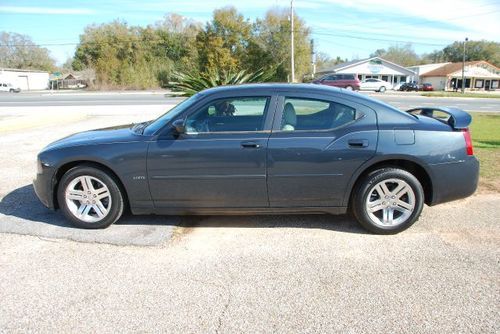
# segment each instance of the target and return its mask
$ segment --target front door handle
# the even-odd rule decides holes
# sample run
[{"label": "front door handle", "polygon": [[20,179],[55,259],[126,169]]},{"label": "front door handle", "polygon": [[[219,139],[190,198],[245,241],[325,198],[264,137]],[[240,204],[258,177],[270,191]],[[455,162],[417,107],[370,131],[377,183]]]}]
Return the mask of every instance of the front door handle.
[{"label": "front door handle", "polygon": [[241,145],[242,148],[260,148],[260,144],[259,144],[255,142],[242,142]]},{"label": "front door handle", "polygon": [[352,139],[348,141],[348,145],[351,147],[360,147],[360,148],[364,147],[368,147],[368,143],[369,143],[367,139]]}]

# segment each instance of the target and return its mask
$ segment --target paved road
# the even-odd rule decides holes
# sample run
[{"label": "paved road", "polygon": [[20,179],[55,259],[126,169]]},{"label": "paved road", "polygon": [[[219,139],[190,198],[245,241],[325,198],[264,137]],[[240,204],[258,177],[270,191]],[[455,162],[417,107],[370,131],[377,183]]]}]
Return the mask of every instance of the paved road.
[{"label": "paved road", "polygon": [[[83,113],[84,117],[60,120],[59,124],[36,122],[21,131],[11,127],[0,133],[0,261],[0,332],[81,332],[85,333],[148,332],[192,333],[281,332],[422,333],[461,332],[500,333],[500,266],[500,194],[480,194],[465,200],[425,209],[422,218],[409,230],[396,236],[378,236],[367,234],[349,217],[312,215],[295,216],[181,217],[128,216],[120,223],[106,230],[92,231],[70,228],[60,214],[45,209],[37,202],[30,183],[35,171],[35,154],[47,143],[75,131],[118,124],[156,115],[150,111],[146,116],[129,106],[129,115],[110,114],[106,107],[94,108],[92,113],[75,109],[75,113]],[[0,123],[20,121],[23,125],[35,113],[26,110],[24,116],[14,115]]]},{"label": "paved road", "polygon": [[402,110],[407,110],[415,107],[442,106],[454,107],[471,112],[500,112],[500,99],[494,98],[472,98],[438,97],[429,97],[414,95],[409,95],[399,94],[395,95],[391,94],[369,93],[368,95],[381,100]]},{"label": "paved road", "polygon": [[[175,97],[165,97],[164,93],[160,92],[150,93],[132,92],[110,93],[56,93],[52,94],[48,93],[40,93],[0,94],[0,107],[44,106],[72,106],[119,105],[154,105],[175,104],[181,101],[183,98]],[[405,110],[415,107],[422,106],[450,106],[459,108],[469,111],[494,112],[500,112],[500,99],[468,98],[432,98],[420,96],[412,94],[372,93],[362,93],[384,101],[400,109]]]},{"label": "paved road", "polygon": [[0,107],[44,106],[79,106],[112,105],[126,106],[135,105],[150,105],[173,104],[179,103],[184,98],[174,97],[165,97],[164,93],[121,92],[101,93],[97,92],[81,93],[28,93],[14,94],[5,93],[0,95]]}]

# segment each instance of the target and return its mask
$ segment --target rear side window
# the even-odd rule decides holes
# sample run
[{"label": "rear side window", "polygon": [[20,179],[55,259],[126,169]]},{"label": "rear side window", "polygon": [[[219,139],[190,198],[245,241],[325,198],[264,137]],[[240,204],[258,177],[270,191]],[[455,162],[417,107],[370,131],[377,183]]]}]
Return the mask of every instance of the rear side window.
[{"label": "rear side window", "polygon": [[343,77],[344,80],[354,80],[354,75],[352,74],[344,74]]},{"label": "rear side window", "polygon": [[348,106],[338,103],[314,99],[286,98],[280,128],[283,131],[290,131],[307,130],[311,131],[318,130],[325,130],[340,127],[356,119],[356,110]]}]

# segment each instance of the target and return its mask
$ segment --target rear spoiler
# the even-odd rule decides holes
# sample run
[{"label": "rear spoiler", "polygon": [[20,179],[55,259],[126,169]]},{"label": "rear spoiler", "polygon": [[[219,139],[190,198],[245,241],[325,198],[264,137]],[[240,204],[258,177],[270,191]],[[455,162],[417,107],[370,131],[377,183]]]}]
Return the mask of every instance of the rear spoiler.
[{"label": "rear spoiler", "polygon": [[[405,111],[415,115],[419,115],[433,118],[447,123],[453,128],[458,130],[467,128],[471,122],[472,118],[470,114],[460,109],[451,107],[419,107]],[[450,116],[446,119],[435,115],[435,111],[441,112]]]}]

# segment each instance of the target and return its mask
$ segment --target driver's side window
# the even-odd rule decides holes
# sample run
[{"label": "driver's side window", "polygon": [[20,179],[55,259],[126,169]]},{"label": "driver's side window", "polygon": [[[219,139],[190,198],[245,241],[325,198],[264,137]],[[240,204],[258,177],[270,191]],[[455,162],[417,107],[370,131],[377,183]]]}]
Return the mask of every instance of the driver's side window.
[{"label": "driver's side window", "polygon": [[242,97],[238,98],[230,98],[214,100],[186,118],[186,133],[202,133],[225,132],[249,132],[262,131],[264,127],[264,121],[269,99],[269,97]]}]

